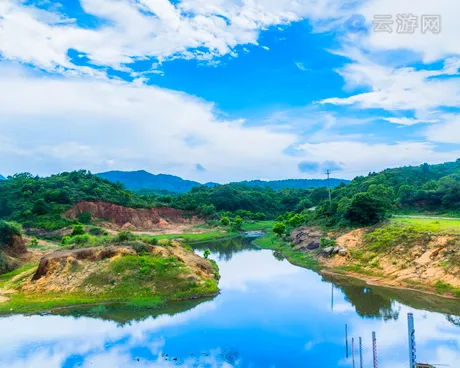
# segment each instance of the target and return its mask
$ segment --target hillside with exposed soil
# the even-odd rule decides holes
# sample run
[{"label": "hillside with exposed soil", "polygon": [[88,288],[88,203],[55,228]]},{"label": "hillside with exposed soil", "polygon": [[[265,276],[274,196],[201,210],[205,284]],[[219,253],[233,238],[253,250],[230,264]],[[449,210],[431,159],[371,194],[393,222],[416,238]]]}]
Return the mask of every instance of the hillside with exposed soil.
[{"label": "hillside with exposed soil", "polygon": [[4,283],[0,293],[3,297],[3,303],[0,307],[0,311],[38,309],[79,304],[113,302],[142,302],[150,306],[155,306],[169,300],[187,299],[215,295],[218,291],[217,283],[218,272],[214,263],[197,255],[174,242],[156,246],[138,242],[129,242],[125,244],[115,244],[107,246],[59,250],[44,256],[37,267],[33,267],[20,273]]},{"label": "hillside with exposed soil", "polygon": [[[293,234],[294,249],[308,253],[318,259],[324,268],[323,272],[329,272],[349,275],[366,280],[371,283],[394,287],[411,288],[435,292],[443,295],[460,297],[460,235],[454,228],[446,229],[429,228],[415,224],[408,224],[394,220],[374,227],[362,228],[351,231],[344,234],[322,233],[316,229],[305,228]],[[320,247],[321,238],[335,245]],[[303,237],[304,240],[295,245],[295,241]]]},{"label": "hillside with exposed soil", "polygon": [[178,224],[190,224],[195,225],[204,223],[205,222],[193,213],[177,209],[165,207],[147,208],[131,208],[107,202],[95,202],[83,201],[76,204],[64,213],[64,216],[71,219],[77,219],[83,213],[89,213],[94,221],[102,221],[106,227],[119,229],[141,231],[150,231]]}]

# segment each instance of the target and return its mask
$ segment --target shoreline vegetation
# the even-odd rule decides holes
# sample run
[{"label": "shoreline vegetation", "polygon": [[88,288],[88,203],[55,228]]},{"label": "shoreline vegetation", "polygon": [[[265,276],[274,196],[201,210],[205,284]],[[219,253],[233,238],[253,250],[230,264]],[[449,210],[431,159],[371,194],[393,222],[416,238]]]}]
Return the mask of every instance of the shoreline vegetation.
[{"label": "shoreline vegetation", "polygon": [[[327,234],[343,245],[347,238],[353,235],[353,242],[346,257],[324,255],[321,248],[311,251],[295,251],[289,238],[281,238],[275,235],[272,228],[275,222],[259,222],[243,228],[247,229],[264,231],[265,235],[256,239],[253,243],[261,248],[270,249],[280,254],[292,264],[312,270],[324,275],[352,278],[363,281],[370,285],[402,290],[409,290],[450,299],[460,299],[460,286],[454,282],[459,282],[456,268],[459,264],[460,259],[457,259],[457,252],[453,250],[460,240],[460,219],[452,219],[411,216],[399,216],[378,226],[365,229],[346,230],[341,233],[331,233]],[[398,279],[396,268],[402,268],[404,278]],[[434,273],[432,277],[423,278],[422,271]],[[400,257],[401,261],[397,265],[395,257]],[[435,274],[433,270],[443,272],[442,274]],[[385,266],[395,266],[388,270]],[[425,261],[417,263],[419,258]],[[410,252],[417,252],[416,257]],[[449,284],[450,279],[454,284]]]},{"label": "shoreline vegetation", "polygon": [[[205,250],[202,257],[195,256],[190,244],[235,237],[247,232],[262,230],[265,234],[252,240],[255,246],[272,250],[275,257],[312,270],[360,277],[386,285],[428,291],[447,296],[460,297],[460,220],[455,219],[460,213],[460,160],[443,164],[401,167],[359,177],[333,188],[270,188],[240,184],[228,184],[196,187],[185,193],[129,191],[122,184],[100,178],[84,170],[63,173],[43,178],[26,173],[18,174],[0,182],[0,311],[32,309],[32,304],[44,306],[79,301],[93,303],[95,298],[114,301],[130,299],[138,306],[152,307],[167,301],[218,293],[218,269],[208,258],[210,250]],[[197,257],[208,265],[215,277],[211,286],[209,276],[192,267],[183,259]]]}]

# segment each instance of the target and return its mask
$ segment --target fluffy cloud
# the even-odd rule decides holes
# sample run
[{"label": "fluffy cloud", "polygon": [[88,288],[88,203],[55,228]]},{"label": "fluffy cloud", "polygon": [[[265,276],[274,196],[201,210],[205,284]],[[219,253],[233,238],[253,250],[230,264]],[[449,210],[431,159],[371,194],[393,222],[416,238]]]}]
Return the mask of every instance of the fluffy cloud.
[{"label": "fluffy cloud", "polygon": [[[272,128],[245,126],[243,121],[220,120],[215,115],[212,104],[184,94],[149,86],[114,82],[77,79],[56,79],[32,77],[0,77],[1,86],[0,127],[1,154],[8,159],[3,168],[11,173],[21,170],[29,170],[40,174],[80,167],[96,171],[116,167],[121,169],[146,168],[155,171],[172,171],[191,176],[195,175],[197,162],[213,172],[221,180],[228,179],[222,175],[228,170],[238,179],[250,176],[265,176],[268,166],[282,166],[287,160],[282,151],[297,140],[294,134],[278,132]],[[190,144],[190,137],[196,137],[195,144]]]},{"label": "fluffy cloud", "polygon": [[[70,15],[58,12],[58,8],[38,9],[17,0],[5,0],[0,3],[0,52],[5,58],[30,63],[44,69],[62,72],[76,71],[94,76],[104,76],[100,71],[91,67],[75,65],[68,56],[68,50],[75,50],[85,57],[92,64],[131,72],[127,64],[142,59],[153,58],[160,61],[174,57],[204,59],[209,60],[217,56],[228,55],[235,55],[235,47],[239,45],[256,44],[260,31],[274,25],[283,25],[308,17],[313,22],[332,18],[338,15],[341,8],[349,0],[303,0],[296,2],[288,0],[265,1],[209,0],[189,0],[173,3],[167,0],[154,1],[150,0],[140,0],[136,2],[125,0],[115,2],[108,0],[81,0],[81,5],[86,15],[79,14],[79,19],[75,19]],[[98,20],[98,27],[86,27],[78,22],[84,21],[85,17],[91,16]]]}]

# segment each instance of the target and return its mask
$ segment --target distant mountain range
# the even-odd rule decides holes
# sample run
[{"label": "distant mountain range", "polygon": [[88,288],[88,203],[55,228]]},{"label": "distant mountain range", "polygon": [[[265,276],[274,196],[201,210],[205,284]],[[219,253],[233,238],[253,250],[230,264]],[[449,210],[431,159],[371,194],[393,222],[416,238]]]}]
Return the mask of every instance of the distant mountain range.
[{"label": "distant mountain range", "polygon": [[[189,191],[196,186],[215,186],[219,183],[210,183],[202,184],[194,181],[186,180],[176,176],[164,174],[152,174],[143,170],[138,171],[112,171],[96,174],[98,176],[113,182],[121,182],[127,188],[133,190],[164,190],[179,193],[184,193]],[[285,179],[287,180],[263,181],[259,180],[236,182],[231,184],[240,184],[255,187],[268,187],[277,190],[288,188],[296,188],[301,189],[322,187],[327,186],[327,179]],[[330,184],[332,188],[343,183],[348,184],[349,180],[330,178]]]},{"label": "distant mountain range", "polygon": [[193,187],[202,185],[203,184],[193,181],[185,180],[176,176],[164,174],[152,174],[143,170],[137,171],[112,171],[96,174],[98,176],[113,182],[120,182],[125,185],[125,187],[131,190],[151,189],[154,190],[166,190],[171,192],[184,193],[190,191]]},{"label": "distant mountain range", "polygon": [[6,178],[0,174],[0,180],[6,180]]}]

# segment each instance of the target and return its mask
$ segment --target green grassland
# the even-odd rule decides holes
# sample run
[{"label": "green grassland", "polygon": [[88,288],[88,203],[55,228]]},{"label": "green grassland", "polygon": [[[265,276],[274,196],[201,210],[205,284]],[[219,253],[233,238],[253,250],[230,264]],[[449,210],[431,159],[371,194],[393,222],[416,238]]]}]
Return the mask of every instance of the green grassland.
[{"label": "green grassland", "polygon": [[460,234],[460,219],[427,218],[400,217],[395,217],[391,219],[392,223],[398,224],[411,225],[422,231],[436,233],[451,233]]}]

